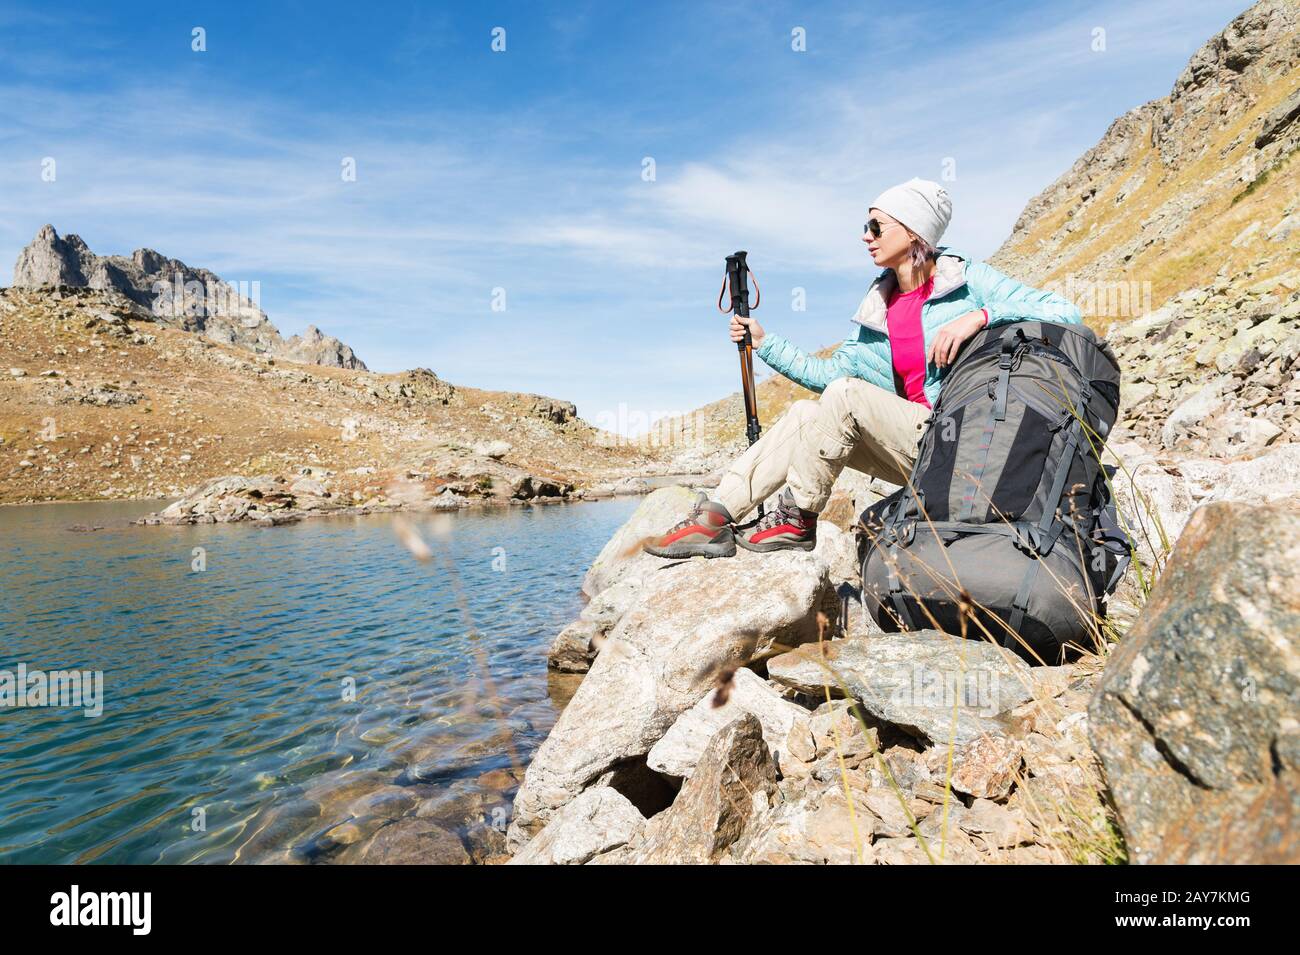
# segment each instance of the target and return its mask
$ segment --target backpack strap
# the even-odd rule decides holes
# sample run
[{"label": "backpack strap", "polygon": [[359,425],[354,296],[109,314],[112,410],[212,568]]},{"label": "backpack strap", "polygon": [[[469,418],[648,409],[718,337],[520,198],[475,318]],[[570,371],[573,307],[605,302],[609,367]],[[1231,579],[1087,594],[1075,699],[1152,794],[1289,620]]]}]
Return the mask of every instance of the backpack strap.
[{"label": "backpack strap", "polygon": [[1067,526],[1073,527],[1074,522],[1063,520],[1059,513],[1059,505],[1072,464],[1081,451],[1082,424],[1087,407],[1092,397],[1092,390],[1085,380],[1078,404],[1073,415],[1065,446],[1062,452],[1045,505],[1042,517],[1034,528],[1037,532],[1035,543],[1036,556],[1026,569],[1013,602],[1008,622],[1009,630],[1002,642],[1007,649],[1014,649],[1015,634],[1019,632],[1028,608],[1028,599],[1041,562],[1052,549]]},{"label": "backpack strap", "polygon": [[[988,453],[993,444],[993,431],[997,430],[997,421],[1006,421],[1006,378],[1003,377],[997,387],[997,399],[984,423],[984,430],[979,439],[979,462],[971,472],[971,478],[962,497],[962,510],[957,512],[957,521],[965,525],[975,514],[975,496],[979,489],[984,477],[984,470],[988,465]],[[998,417],[998,411],[1001,407],[1001,417]]]},{"label": "backpack strap", "polygon": [[1020,521],[961,525],[960,528],[953,528],[950,532],[957,536],[964,536],[974,534],[992,534],[1012,538],[1021,549],[1028,551],[1037,551],[1041,543],[1041,536],[1036,525]]},{"label": "backpack strap", "polygon": [[1127,570],[1131,562],[1131,556],[1127,547],[1121,555],[1117,555],[1116,566],[1105,586],[1105,594],[1112,594],[1123,577]]},{"label": "backpack strap", "polygon": [[979,462],[972,471],[968,487],[962,498],[962,505],[957,518],[957,522],[970,522],[974,515],[976,500],[988,462],[993,436],[998,422],[1005,421],[1011,373],[1020,349],[1027,341],[1021,328],[1016,328],[1013,334],[1007,334],[1002,341],[999,357],[999,372],[993,396],[994,401],[982,433],[978,450],[980,454]]},{"label": "backpack strap", "polygon": [[1027,610],[1028,598],[1042,558],[1038,557],[1030,562],[1017,593],[1013,599],[1011,611],[1008,622],[1008,631],[1002,641],[1002,645],[1009,650],[1015,650],[1015,635],[1018,634]]},{"label": "backpack strap", "polygon": [[913,631],[917,629],[913,619],[906,605],[901,582],[897,570],[897,544],[892,542],[889,546],[890,559],[887,563],[888,576],[887,580],[891,602],[906,630]]},{"label": "backpack strap", "polygon": [[1081,449],[1082,424],[1087,407],[1092,397],[1091,388],[1085,384],[1082,391],[1079,403],[1072,418],[1065,446],[1060,457],[1051,487],[1047,496],[1043,514],[1038,526],[1041,532],[1049,536],[1049,544],[1041,553],[1046,554],[1059,536],[1062,529],[1057,511],[1069,472],[1076,456]]},{"label": "backpack strap", "polygon": [[1092,499],[1098,502],[1093,511],[1092,540],[1094,546],[1102,548],[1115,559],[1116,565],[1104,586],[1103,595],[1112,594],[1131,563],[1134,545],[1132,537],[1121,520],[1117,503],[1111,494],[1108,481],[1118,469],[1114,465],[1104,465],[1099,469]]},{"label": "backpack strap", "polygon": [[[915,622],[905,602],[902,584],[897,569],[898,551],[912,542],[915,531],[916,519],[907,519],[908,490],[906,485],[897,492],[894,500],[884,499],[879,503],[884,505],[872,515],[879,524],[879,532],[867,526],[863,521],[859,522],[873,538],[862,560],[862,580],[866,579],[866,566],[872,547],[885,552],[889,598],[902,625],[907,630],[916,630]],[[917,496],[923,496],[918,488]]]},{"label": "backpack strap", "polygon": [[[884,527],[884,535],[888,540],[898,542],[905,546],[911,543],[915,534],[915,526],[920,517],[924,503],[924,491],[913,483],[915,471],[907,484],[902,488],[897,501],[888,508],[882,516]],[[909,516],[912,501],[916,502],[916,516]],[[914,493],[909,493],[909,488],[914,488]]]},{"label": "backpack strap", "polygon": [[1024,339],[1023,332],[1017,327],[1016,336],[1003,341],[999,357],[999,374],[994,398],[993,419],[999,421],[1005,420],[1010,374],[1016,353]]},{"label": "backpack strap", "polygon": [[[904,516],[908,513],[909,493],[905,486],[889,517],[886,532],[888,539],[887,581],[890,599],[899,618],[906,630],[917,630],[915,623],[906,605],[897,565],[899,548],[908,546],[914,538],[916,523],[916,518],[909,519]],[[923,495],[918,487],[915,494],[918,499]]]}]

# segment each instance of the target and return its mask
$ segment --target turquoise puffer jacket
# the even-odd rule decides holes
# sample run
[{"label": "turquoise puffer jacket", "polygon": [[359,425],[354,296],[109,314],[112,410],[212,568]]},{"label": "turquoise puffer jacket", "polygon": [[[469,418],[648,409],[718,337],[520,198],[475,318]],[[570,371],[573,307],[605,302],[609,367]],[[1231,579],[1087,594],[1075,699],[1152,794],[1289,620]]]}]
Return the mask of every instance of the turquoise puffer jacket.
[{"label": "turquoise puffer jacket", "polygon": [[[989,311],[989,326],[1022,320],[1082,323],[1080,308],[1058,294],[1023,285],[983,262],[972,262],[944,247],[936,261],[933,292],[921,309],[926,351],[940,327],[967,313],[984,307]],[[887,268],[874,280],[852,320],[860,326],[828,359],[812,357],[781,336],[767,333],[757,353],[771,368],[818,394],[832,381],[842,377],[858,377],[896,394],[891,350],[886,323],[886,303],[896,284],[893,271]],[[932,408],[936,404],[944,379],[952,365],[939,370],[933,363],[927,366],[924,389]]]}]

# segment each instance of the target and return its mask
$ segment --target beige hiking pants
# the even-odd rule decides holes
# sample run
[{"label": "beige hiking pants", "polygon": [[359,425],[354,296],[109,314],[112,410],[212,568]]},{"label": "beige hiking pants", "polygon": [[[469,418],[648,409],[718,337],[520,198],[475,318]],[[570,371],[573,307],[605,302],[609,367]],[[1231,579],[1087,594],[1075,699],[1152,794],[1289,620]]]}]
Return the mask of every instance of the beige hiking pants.
[{"label": "beige hiking pants", "polygon": [[727,469],[714,495],[738,522],[760,502],[787,483],[799,508],[819,513],[825,507],[833,485],[841,470],[846,466],[895,484],[904,484],[915,461],[919,442],[931,409],[858,378],[846,377],[833,380],[818,398],[795,401],[781,419]]}]

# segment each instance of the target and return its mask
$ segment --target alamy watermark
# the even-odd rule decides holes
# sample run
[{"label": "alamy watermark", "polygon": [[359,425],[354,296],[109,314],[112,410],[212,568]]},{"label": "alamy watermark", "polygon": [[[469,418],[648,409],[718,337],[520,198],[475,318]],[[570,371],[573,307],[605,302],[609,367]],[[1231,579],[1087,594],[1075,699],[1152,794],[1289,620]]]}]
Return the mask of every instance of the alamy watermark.
[{"label": "alamy watermark", "polygon": [[151,891],[84,891],[74,883],[68,892],[57,892],[50,896],[51,909],[49,917],[50,925],[58,927],[97,926],[116,926],[129,927],[136,936],[149,935],[151,930]]},{"label": "alamy watermark", "polygon": [[891,694],[891,703],[896,706],[951,709],[954,705],[991,717],[998,713],[997,674],[987,670],[975,669],[967,671],[929,668],[919,664],[913,664],[909,681],[896,687]]},{"label": "alamy watermark", "polygon": [[185,280],[182,274],[178,272],[169,280],[158,280],[151,285],[154,298],[150,308],[154,315],[161,318],[179,319],[188,316],[202,316],[212,314],[240,315],[242,324],[248,327],[255,327],[263,322],[264,316],[260,308],[260,281],[218,282],[206,282],[195,279]]},{"label": "alamy watermark", "polygon": [[1064,280],[1049,280],[1042,285],[1042,290],[1055,293],[1074,303],[1085,317],[1136,318],[1148,314],[1152,309],[1152,285],[1151,281],[1121,280],[1108,281],[1099,279],[1078,280],[1074,275],[1067,275]]},{"label": "alamy watermark", "polygon": [[606,447],[628,446],[639,447],[674,447],[695,445],[705,438],[708,420],[702,409],[684,413],[672,411],[650,411],[634,408],[621,401],[616,409],[605,409],[596,414],[592,423],[603,432],[598,440]]},{"label": "alamy watermark", "polygon": [[0,707],[20,708],[41,707],[82,709],[85,717],[99,717],[103,711],[103,671],[64,670],[46,671],[38,669],[29,669],[26,663],[19,663],[16,671],[0,670]]}]

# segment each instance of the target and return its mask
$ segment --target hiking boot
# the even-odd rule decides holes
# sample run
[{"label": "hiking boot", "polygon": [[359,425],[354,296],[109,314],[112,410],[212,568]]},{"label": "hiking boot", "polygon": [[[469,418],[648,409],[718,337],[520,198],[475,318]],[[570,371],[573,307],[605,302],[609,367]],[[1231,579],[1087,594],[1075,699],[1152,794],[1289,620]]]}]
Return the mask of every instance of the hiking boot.
[{"label": "hiking boot", "polygon": [[800,508],[795,504],[792,494],[787,487],[779,496],[777,507],[767,513],[751,528],[747,530],[737,538],[737,544],[745,549],[758,552],[766,552],[782,550],[795,550],[812,551],[816,545],[817,514]]},{"label": "hiking boot", "polygon": [[663,535],[652,538],[642,546],[646,553],[663,558],[714,557],[727,557],[735,555],[736,545],[731,516],[724,506],[708,499],[705,493],[700,491],[690,515],[676,524]]}]

